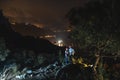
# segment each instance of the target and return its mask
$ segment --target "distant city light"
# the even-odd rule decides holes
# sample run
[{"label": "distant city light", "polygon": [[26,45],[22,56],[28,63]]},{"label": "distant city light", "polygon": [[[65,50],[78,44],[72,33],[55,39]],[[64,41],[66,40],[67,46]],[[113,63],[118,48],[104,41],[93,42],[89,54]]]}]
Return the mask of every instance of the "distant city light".
[{"label": "distant city light", "polygon": [[58,42],[58,46],[63,46],[63,40],[58,40],[57,44]]},{"label": "distant city light", "polygon": [[55,35],[47,35],[43,36],[40,36],[40,38],[55,38],[57,36]]},{"label": "distant city light", "polygon": [[66,29],[64,30],[54,30],[53,32],[57,33],[62,32],[71,32],[71,29]]},{"label": "distant city light", "polygon": [[67,32],[71,32],[70,28],[69,30],[68,28]]}]

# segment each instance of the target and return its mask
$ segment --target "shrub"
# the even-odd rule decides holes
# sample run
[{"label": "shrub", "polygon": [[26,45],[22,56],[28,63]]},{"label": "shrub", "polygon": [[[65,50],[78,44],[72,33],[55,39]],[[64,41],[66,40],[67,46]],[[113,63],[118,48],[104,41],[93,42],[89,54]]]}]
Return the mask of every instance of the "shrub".
[{"label": "shrub", "polygon": [[9,51],[10,52],[6,47],[5,40],[2,38],[0,38],[0,61],[4,61],[8,55]]}]

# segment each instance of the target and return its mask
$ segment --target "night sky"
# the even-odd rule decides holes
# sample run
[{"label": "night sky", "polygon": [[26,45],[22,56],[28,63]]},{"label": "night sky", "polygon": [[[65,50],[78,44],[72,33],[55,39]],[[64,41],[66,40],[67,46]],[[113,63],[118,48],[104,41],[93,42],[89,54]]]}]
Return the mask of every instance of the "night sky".
[{"label": "night sky", "polygon": [[10,21],[14,22],[23,23],[28,23],[33,24],[38,27],[43,28],[41,27],[47,28],[51,28],[58,29],[58,27],[61,28],[63,28],[67,26],[65,18],[65,16],[71,8],[80,6],[84,5],[87,1],[88,0],[0,0],[0,7],[3,11],[5,16],[7,16],[10,20]]}]

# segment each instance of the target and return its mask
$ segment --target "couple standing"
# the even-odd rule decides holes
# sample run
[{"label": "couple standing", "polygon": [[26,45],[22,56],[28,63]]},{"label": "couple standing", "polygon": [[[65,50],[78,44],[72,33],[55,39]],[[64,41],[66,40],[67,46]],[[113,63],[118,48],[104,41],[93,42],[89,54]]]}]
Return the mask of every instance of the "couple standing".
[{"label": "couple standing", "polygon": [[67,48],[66,46],[65,53],[65,62],[66,64],[71,63],[72,63],[72,57],[73,57],[75,52],[73,48],[70,46]]}]

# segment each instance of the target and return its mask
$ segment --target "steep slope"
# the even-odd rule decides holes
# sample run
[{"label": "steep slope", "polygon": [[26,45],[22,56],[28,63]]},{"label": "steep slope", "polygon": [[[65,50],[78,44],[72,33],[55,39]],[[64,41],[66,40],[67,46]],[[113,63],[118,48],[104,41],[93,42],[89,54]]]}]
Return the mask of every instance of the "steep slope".
[{"label": "steep slope", "polygon": [[9,22],[7,18],[5,18],[2,12],[2,10],[0,10],[0,37],[3,37],[5,39],[7,47],[11,50],[21,49],[28,50],[32,50],[38,52],[53,52],[55,53],[58,49],[59,47],[55,45],[54,45],[47,40],[38,38],[35,38],[31,36],[23,36],[20,34],[16,32],[11,28],[11,24]]}]

